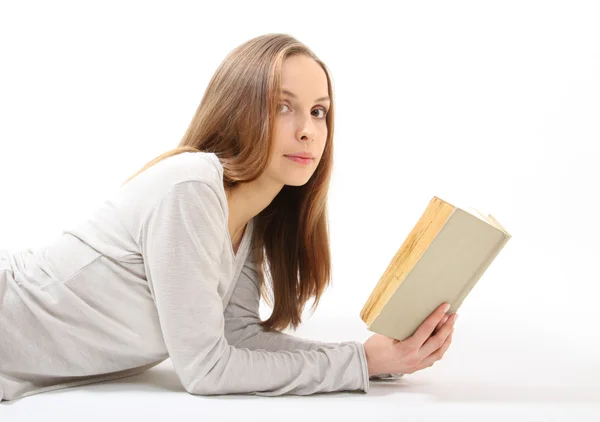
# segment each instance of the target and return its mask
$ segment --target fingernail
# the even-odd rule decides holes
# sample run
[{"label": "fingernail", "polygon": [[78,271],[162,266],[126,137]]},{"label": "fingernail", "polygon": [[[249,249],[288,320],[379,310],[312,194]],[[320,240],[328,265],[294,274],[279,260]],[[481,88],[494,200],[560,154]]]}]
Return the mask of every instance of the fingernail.
[{"label": "fingernail", "polygon": [[458,318],[458,314],[455,314],[454,319],[454,321],[455,323]]},{"label": "fingernail", "polygon": [[444,312],[447,312],[450,308],[450,304],[446,304],[444,307]]}]

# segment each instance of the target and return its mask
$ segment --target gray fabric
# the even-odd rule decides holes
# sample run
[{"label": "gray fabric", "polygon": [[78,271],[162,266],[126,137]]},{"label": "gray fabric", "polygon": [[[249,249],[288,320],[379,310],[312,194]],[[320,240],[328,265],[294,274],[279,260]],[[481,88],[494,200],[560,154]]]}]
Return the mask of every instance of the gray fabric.
[{"label": "gray fabric", "polygon": [[251,220],[235,256],[227,232],[228,208],[222,181],[223,170],[216,155],[206,153],[182,153],[160,162],[121,187],[86,219],[42,247],[13,252],[0,250],[0,400],[12,400],[47,391],[119,378],[143,372],[170,357],[181,383],[189,393],[203,395],[242,393],[270,396],[286,394],[306,395],[321,392],[352,390],[368,391],[370,381],[362,342],[320,343],[277,332],[263,332],[259,325],[259,299],[255,269],[248,253],[253,226]]},{"label": "gray fabric", "polygon": [[[236,347],[241,347],[253,350],[260,349],[272,351],[286,350],[290,351],[299,350],[316,350],[322,347],[333,349],[340,347],[341,343],[320,342],[301,338],[280,332],[265,332],[260,325],[259,309],[260,303],[260,294],[255,264],[249,258],[241,271],[231,300],[225,311],[225,333],[228,342]],[[369,380],[396,380],[402,378],[404,374],[397,374],[386,373],[371,376]]]}]

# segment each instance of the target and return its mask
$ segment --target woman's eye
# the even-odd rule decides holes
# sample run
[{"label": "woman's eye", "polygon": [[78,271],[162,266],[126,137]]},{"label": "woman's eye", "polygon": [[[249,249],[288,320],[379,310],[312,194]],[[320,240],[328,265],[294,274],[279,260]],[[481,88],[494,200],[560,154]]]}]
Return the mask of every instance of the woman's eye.
[{"label": "woman's eye", "polygon": [[[314,110],[317,111],[321,111],[322,113],[322,115],[318,118],[322,119],[325,119],[328,110],[321,108],[319,109]],[[290,108],[285,104],[279,104],[279,110],[282,111],[282,108],[285,107]]]},{"label": "woman's eye", "polygon": [[319,118],[323,119],[325,118],[327,114],[327,110],[320,108],[322,109],[318,109],[315,111],[320,111],[324,114],[321,115],[323,116]]}]

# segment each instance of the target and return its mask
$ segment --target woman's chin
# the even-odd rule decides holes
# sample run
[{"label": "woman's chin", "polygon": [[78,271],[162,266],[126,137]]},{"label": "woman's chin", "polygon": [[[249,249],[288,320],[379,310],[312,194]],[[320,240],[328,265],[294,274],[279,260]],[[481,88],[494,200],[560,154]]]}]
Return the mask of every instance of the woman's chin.
[{"label": "woman's chin", "polygon": [[312,176],[312,172],[310,175],[307,171],[306,174],[293,174],[295,175],[289,174],[285,175],[285,176],[281,178],[285,185],[292,186],[302,186],[306,184],[310,179]]},{"label": "woman's chin", "polygon": [[287,180],[286,179],[285,185],[292,186],[301,186],[305,185],[308,181],[310,179],[306,179],[307,178],[300,180],[301,179],[297,179],[291,180],[293,179]]}]

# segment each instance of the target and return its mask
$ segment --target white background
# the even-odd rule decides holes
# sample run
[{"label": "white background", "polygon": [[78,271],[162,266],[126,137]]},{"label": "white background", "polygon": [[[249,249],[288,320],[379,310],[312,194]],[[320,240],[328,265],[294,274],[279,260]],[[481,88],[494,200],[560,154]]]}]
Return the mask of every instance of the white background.
[{"label": "white background", "polygon": [[[513,237],[463,303],[448,360],[473,339],[459,331],[470,326],[489,327],[487,350],[493,354],[495,337],[514,352],[510,359],[518,360],[521,349],[542,360],[549,348],[576,349],[588,360],[580,369],[600,376],[599,354],[600,338],[600,225],[598,193],[600,166],[600,7],[594,1],[412,2],[228,2],[48,2],[0,2],[0,248],[17,249],[41,245],[86,216],[109,194],[150,159],[178,144],[212,75],[229,50],[255,36],[271,32],[289,33],[308,45],[331,69],[336,100],[335,165],[329,202],[334,279],[317,310],[298,333],[329,340],[361,340],[367,336],[358,315],[370,292],[432,196],[495,215]],[[538,350],[529,335],[544,334],[551,342]],[[443,375],[443,362],[428,371],[432,374]],[[548,362],[538,373],[548,373],[557,362]],[[524,336],[512,335],[509,327],[519,327]],[[335,328],[338,320],[346,322],[347,330]],[[467,364],[460,371],[477,372]]]}]

